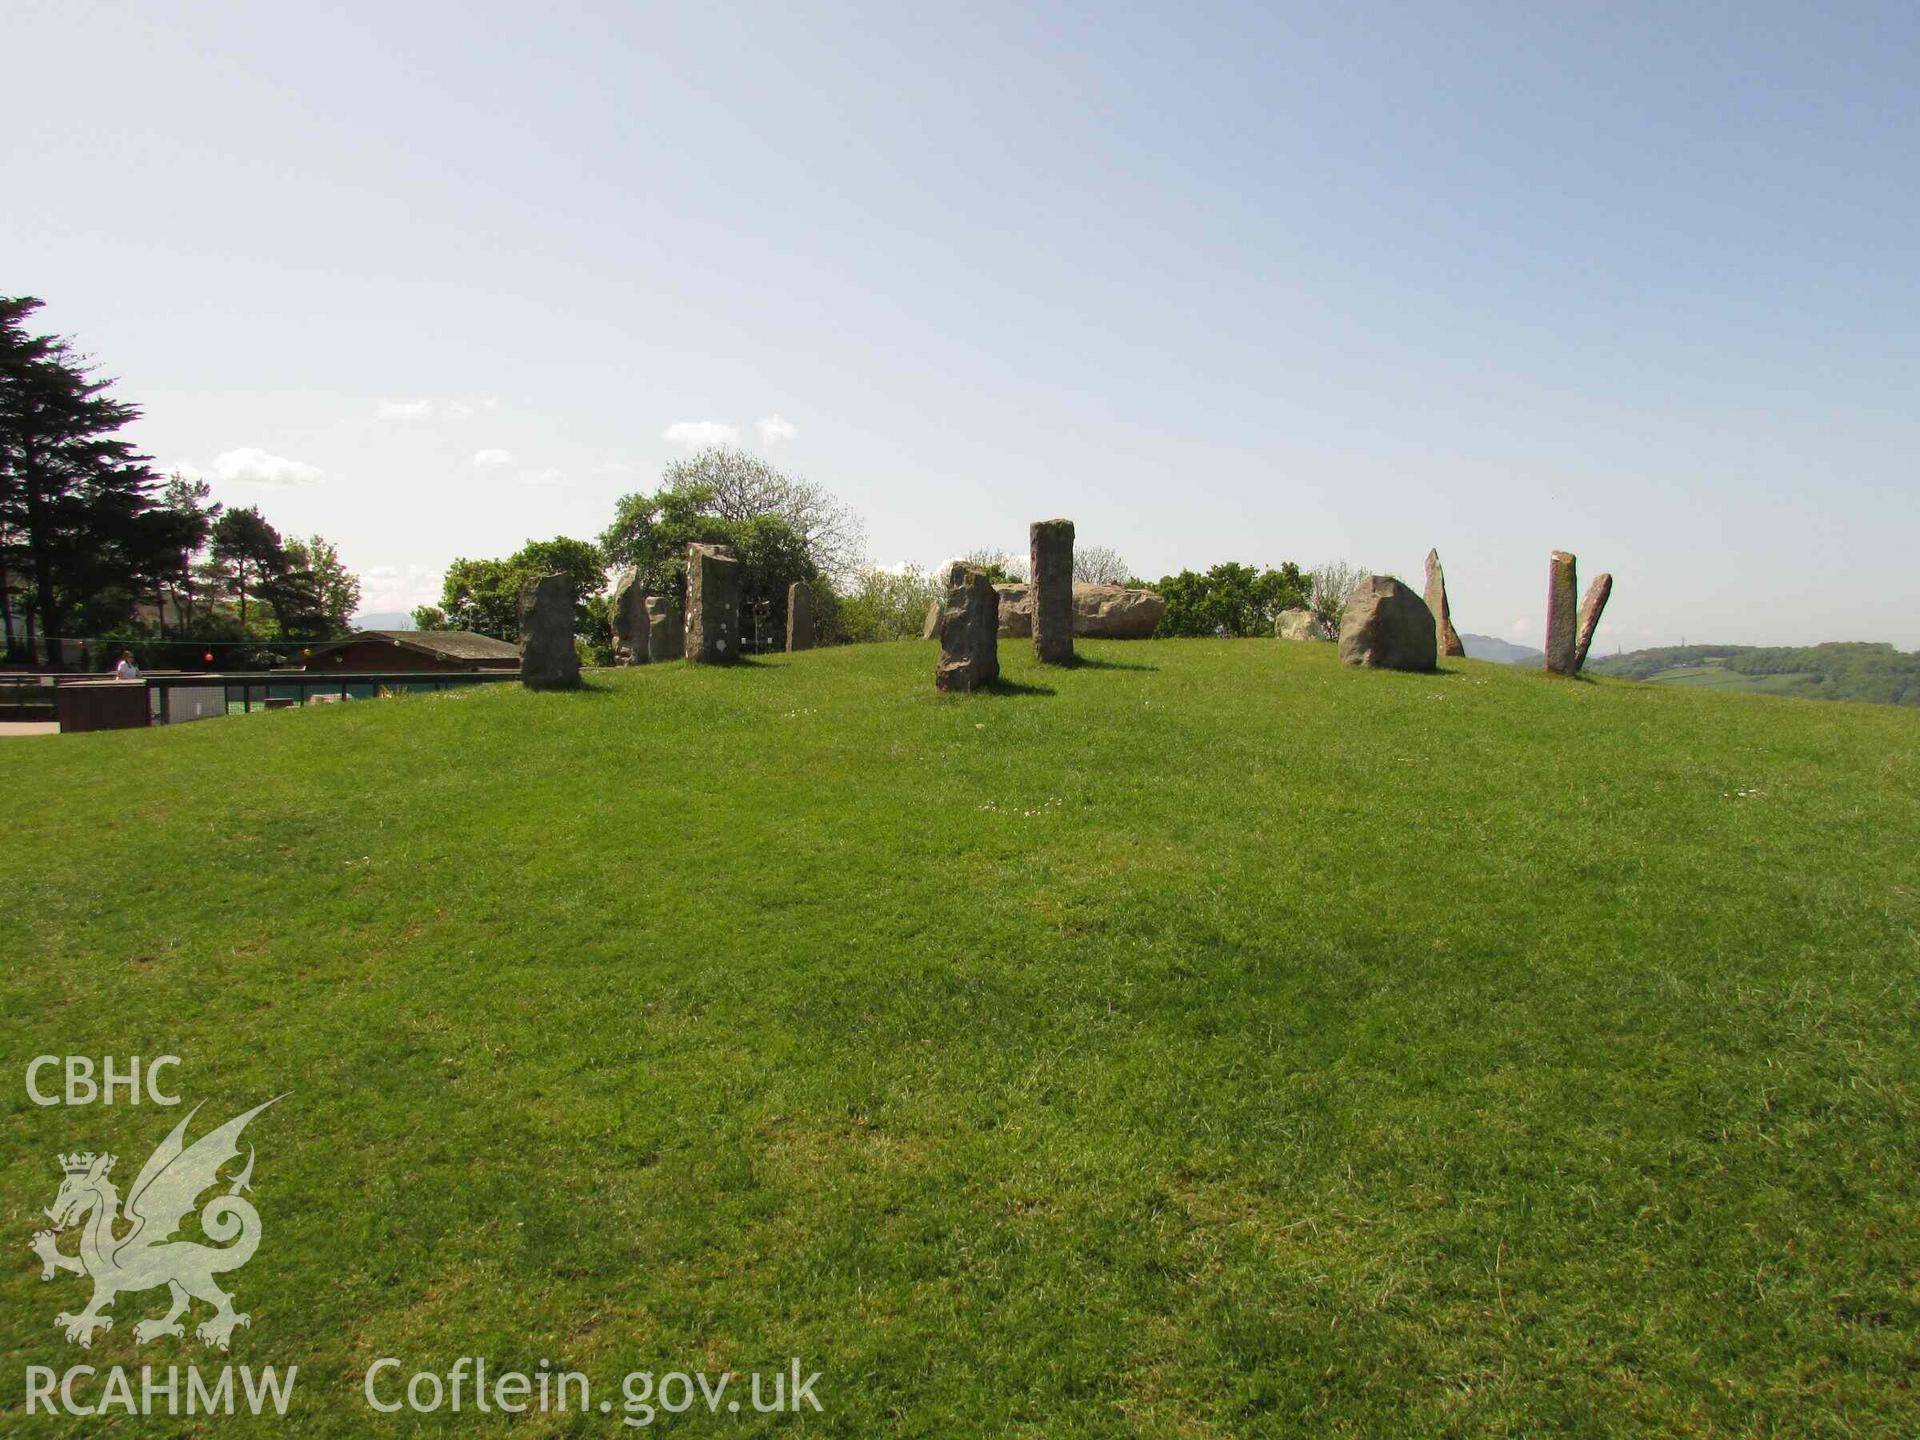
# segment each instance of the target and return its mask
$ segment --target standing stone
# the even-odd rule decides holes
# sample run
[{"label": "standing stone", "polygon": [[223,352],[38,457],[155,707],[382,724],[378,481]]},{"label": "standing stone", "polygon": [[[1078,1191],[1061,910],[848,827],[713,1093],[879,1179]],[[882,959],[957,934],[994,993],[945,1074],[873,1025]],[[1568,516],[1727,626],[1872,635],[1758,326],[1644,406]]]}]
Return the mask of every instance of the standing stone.
[{"label": "standing stone", "polygon": [[1594,579],[1583,601],[1579,615],[1577,640],[1573,664],[1573,673],[1578,673],[1583,666],[1603,611],[1610,596],[1612,581],[1611,573],[1602,573]]},{"label": "standing stone", "polygon": [[527,688],[542,689],[572,688],[580,685],[580,666],[574,640],[574,594],[568,575],[556,572],[529,582],[522,590],[519,599],[519,620],[522,650],[521,677]]},{"label": "standing stone", "polygon": [[955,560],[944,575],[946,597],[941,609],[939,635],[941,653],[934,676],[937,690],[968,693],[992,682],[1000,675],[997,655],[998,597],[985,572]]},{"label": "standing stone", "polygon": [[678,606],[670,597],[663,595],[649,595],[644,603],[647,620],[646,650],[649,661],[656,663],[679,659],[684,656],[684,631]]},{"label": "standing stone", "polygon": [[689,544],[687,558],[687,604],[685,624],[685,657],[692,663],[730,664],[738,658],[740,627],[740,564],[730,547],[696,542]]},{"label": "standing stone", "polygon": [[1030,580],[1033,597],[1032,631],[1037,659],[1044,664],[1068,665],[1074,660],[1073,548],[1075,527],[1069,519],[1053,519],[1033,523],[1030,527]]},{"label": "standing stone", "polygon": [[1577,586],[1576,556],[1555,550],[1551,554],[1544,668],[1553,673],[1569,675],[1576,671],[1577,628],[1576,605]]},{"label": "standing stone", "polygon": [[1432,671],[1437,661],[1437,635],[1432,613],[1419,595],[1393,577],[1367,576],[1354,590],[1342,615],[1338,655],[1346,665],[1414,671]]},{"label": "standing stone", "polygon": [[1294,607],[1281,610],[1275,619],[1274,632],[1276,639],[1301,642],[1316,642],[1324,639],[1311,609]]},{"label": "standing stone", "polygon": [[811,585],[803,580],[791,583],[788,590],[786,645],[787,652],[805,651],[815,647],[815,630],[813,616],[813,597]]},{"label": "standing stone", "polygon": [[617,581],[610,597],[610,620],[613,638],[615,663],[623,666],[648,663],[648,595],[634,571],[627,571]]},{"label": "standing stone", "polygon": [[998,638],[1030,638],[1032,634],[1033,600],[1033,588],[1025,582],[998,582],[995,587],[998,596],[999,618]]},{"label": "standing stone", "polygon": [[1430,549],[1426,562],[1426,581],[1425,602],[1435,619],[1437,648],[1440,655],[1450,657],[1464,657],[1466,653],[1464,645],[1452,624],[1443,568],[1436,549]]}]

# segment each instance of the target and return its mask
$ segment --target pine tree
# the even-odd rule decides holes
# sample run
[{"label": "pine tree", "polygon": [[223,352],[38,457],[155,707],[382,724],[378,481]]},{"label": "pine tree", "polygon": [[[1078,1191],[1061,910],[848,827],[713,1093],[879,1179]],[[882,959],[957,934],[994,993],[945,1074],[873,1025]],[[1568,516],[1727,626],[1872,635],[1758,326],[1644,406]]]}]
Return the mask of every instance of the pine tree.
[{"label": "pine tree", "polygon": [[[97,626],[126,619],[138,594],[146,542],[143,517],[152,509],[156,476],[130,442],[114,436],[140,414],[137,407],[106,395],[114,381],[98,378],[66,339],[30,332],[27,324],[44,303],[32,297],[0,297],[0,594],[5,594],[9,622],[16,595],[26,612],[27,631],[42,638],[50,664],[59,665],[59,640],[76,615]],[[8,624],[9,650],[17,660],[23,657]]]}]

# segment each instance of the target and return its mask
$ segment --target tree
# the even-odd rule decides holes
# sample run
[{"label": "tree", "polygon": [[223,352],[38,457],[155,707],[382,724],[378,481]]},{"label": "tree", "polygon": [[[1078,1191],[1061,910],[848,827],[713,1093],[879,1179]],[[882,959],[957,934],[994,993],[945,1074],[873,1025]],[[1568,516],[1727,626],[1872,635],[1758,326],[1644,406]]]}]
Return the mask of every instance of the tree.
[{"label": "tree", "polygon": [[851,585],[839,596],[836,626],[829,633],[834,640],[858,643],[920,638],[928,609],[944,593],[938,578],[910,564],[898,571],[869,567],[857,573]]},{"label": "tree", "polygon": [[[632,567],[640,584],[653,593],[685,598],[686,547],[695,541],[730,546],[741,563],[741,643],[751,649],[767,648],[784,644],[787,588],[794,582],[811,583],[824,572],[808,539],[784,517],[772,510],[746,516],[723,514],[712,489],[669,466],[665,474],[670,482],[654,494],[630,494],[618,500],[614,521],[600,536],[601,552],[611,565]],[[778,495],[770,483],[758,490],[736,485],[731,508],[738,510],[754,499]],[[830,587],[817,587],[816,600],[832,594]],[[816,606],[816,626],[822,619]]]},{"label": "tree", "polygon": [[358,578],[339,561],[337,547],[317,534],[306,539],[290,541],[285,548],[286,562],[284,572],[273,581],[271,596],[282,634],[292,638],[325,639],[348,634],[350,618],[360,605],[361,587]]},{"label": "tree", "polygon": [[668,465],[661,474],[664,491],[705,492],[700,512],[728,521],[743,522],[767,515],[780,519],[799,537],[815,569],[832,577],[850,578],[864,561],[864,526],[859,517],[822,486],[783,471],[759,457],[731,447],[716,446]]},{"label": "tree", "polygon": [[526,583],[550,573],[566,573],[575,593],[575,630],[594,649],[610,646],[611,634],[606,604],[601,592],[607,583],[603,551],[593,543],[561,536],[549,541],[530,542],[508,559],[456,559],[444,575],[441,607],[422,607],[414,612],[417,625],[424,613],[439,620],[433,628],[464,629],[510,641],[519,640],[519,599]]},{"label": "tree", "polygon": [[1118,552],[1106,546],[1075,547],[1073,558],[1073,580],[1080,583],[1125,584],[1130,575],[1130,569]]},{"label": "tree", "polygon": [[993,583],[1026,583],[1029,573],[1029,562],[1025,556],[1016,556],[996,547],[978,547],[962,557],[963,563],[983,571]]},{"label": "tree", "polygon": [[1307,605],[1312,611],[1316,625],[1327,640],[1338,640],[1341,618],[1349,598],[1368,572],[1345,561],[1336,561],[1318,566],[1310,574],[1310,600]]},{"label": "tree", "polygon": [[[34,297],[0,297],[0,581],[10,653],[29,660],[33,634],[44,639],[50,664],[59,664],[59,640],[73,615],[84,607],[91,622],[124,622],[142,585],[140,569],[150,538],[141,519],[152,507],[156,476],[130,443],[114,435],[139,416],[138,407],[105,394],[115,382],[97,377],[64,337],[29,333],[29,320],[44,304]],[[27,645],[16,644],[12,608],[15,589],[24,596]]]},{"label": "tree", "polygon": [[177,628],[182,636],[193,634],[196,590],[193,573],[194,558],[209,542],[212,525],[225,508],[212,500],[209,483],[176,473],[165,480],[159,506],[148,513],[152,561],[148,574],[155,614],[155,625],[162,637],[166,637],[169,602],[178,622]]},{"label": "tree", "polygon": [[202,573],[218,595],[237,601],[241,633],[247,634],[249,599],[259,597],[283,577],[288,565],[288,556],[278,531],[265,520],[257,505],[224,512],[211,526],[209,559],[202,565]]},{"label": "tree", "polygon": [[415,629],[421,631],[442,631],[458,628],[450,622],[445,611],[439,607],[423,605],[414,608],[411,617]]},{"label": "tree", "polygon": [[1155,587],[1167,603],[1157,634],[1165,636],[1248,636],[1271,635],[1274,618],[1283,609],[1307,605],[1310,585],[1297,566],[1289,561],[1277,569],[1257,570],[1249,566],[1230,562],[1216,565],[1202,575],[1189,570],[1163,579]]}]

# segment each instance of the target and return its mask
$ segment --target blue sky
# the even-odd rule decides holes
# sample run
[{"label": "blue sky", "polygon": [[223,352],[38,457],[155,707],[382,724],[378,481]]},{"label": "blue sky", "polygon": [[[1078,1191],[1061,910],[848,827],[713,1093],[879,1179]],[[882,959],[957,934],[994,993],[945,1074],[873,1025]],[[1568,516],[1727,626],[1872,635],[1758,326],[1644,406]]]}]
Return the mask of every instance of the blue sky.
[{"label": "blue sky", "polygon": [[1907,7],[1362,5],[1333,7],[495,6],[40,5],[9,12],[0,290],[41,295],[48,324],[79,339],[147,410],[137,437],[164,465],[192,465],[291,533],[323,532],[367,578],[369,609],[431,599],[446,561],[603,527],[615,500],[717,425],[834,490],[866,516],[874,561],[931,563],[978,545],[1022,549],[1028,520],[1061,513],[1148,575],[1214,563],[1346,560],[1415,579],[1429,545],[1446,558],[1460,628],[1538,643],[1550,548],[1617,577],[1601,650],[1668,642],[1881,639],[1920,649],[1920,12]]}]

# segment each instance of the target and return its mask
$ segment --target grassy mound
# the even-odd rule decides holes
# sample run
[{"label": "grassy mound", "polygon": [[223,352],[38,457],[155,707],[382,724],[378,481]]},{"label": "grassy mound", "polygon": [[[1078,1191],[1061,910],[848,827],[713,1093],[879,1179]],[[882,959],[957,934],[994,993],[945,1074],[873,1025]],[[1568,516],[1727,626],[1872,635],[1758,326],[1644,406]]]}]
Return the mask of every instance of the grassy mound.
[{"label": "grassy mound", "polygon": [[[415,1433],[366,1409],[360,1376],[376,1356],[442,1372],[460,1355],[531,1372],[544,1357],[615,1392],[628,1370],[820,1370],[812,1433],[1381,1434],[1577,1431],[1915,1433],[1920,1362],[1920,715],[1550,677],[1467,661],[1433,677],[1343,671],[1327,646],[1201,641],[1083,645],[1088,665],[1044,672],[1012,641],[1002,694],[937,698],[931,645],[862,646],[707,671],[678,665],[620,672],[573,696],[497,687],[128,733],[7,744],[5,1055],[181,1055],[177,1086],[210,1124],[291,1089],[249,1132],[265,1243],[229,1281],[254,1324],[235,1335],[232,1363],[299,1364],[302,1435]],[[159,1292],[121,1297],[115,1330],[81,1353],[52,1324],[85,1298],[77,1276],[44,1286],[26,1244],[60,1181],[56,1150],[114,1149],[127,1179],[182,1111],[34,1108],[15,1079],[1,1109],[0,1188],[15,1263],[0,1269],[11,1365],[222,1363],[179,1340],[134,1347],[131,1321],[164,1308]],[[599,1416],[545,1421],[553,1432],[618,1433]],[[718,1418],[729,1435],[782,1428],[748,1414]]]}]

